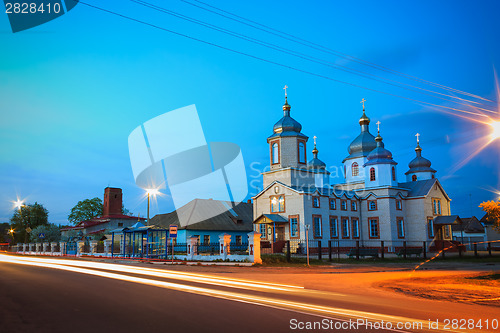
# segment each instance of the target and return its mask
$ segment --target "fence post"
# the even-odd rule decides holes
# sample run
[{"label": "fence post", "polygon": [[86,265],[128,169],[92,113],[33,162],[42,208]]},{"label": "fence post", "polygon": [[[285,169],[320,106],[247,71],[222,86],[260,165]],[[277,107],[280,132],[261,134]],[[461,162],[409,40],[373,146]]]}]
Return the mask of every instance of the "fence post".
[{"label": "fence post", "polygon": [[423,258],[426,259],[427,259],[427,254],[426,241],[423,241]]},{"label": "fence post", "polygon": [[227,257],[230,253],[230,243],[231,235],[225,233],[220,235],[219,234],[220,253],[224,260],[228,258]]},{"label": "fence post", "polygon": [[337,240],[337,259],[340,259],[340,240]]},{"label": "fence post", "polygon": [[97,247],[98,241],[94,240],[93,240],[91,241],[90,242],[90,253],[91,255],[95,255],[97,252]]},{"label": "fence post", "polygon": [[332,259],[332,243],[330,239],[328,242],[328,259],[331,263]]},{"label": "fence post", "polygon": [[487,247],[489,256],[491,257],[492,255],[491,242],[488,242],[488,243]]},{"label": "fence post", "polygon": [[445,252],[445,245],[444,240],[441,242],[442,246],[442,259],[446,259]]},{"label": "fence post", "polygon": [[356,260],[359,260],[360,258],[359,244],[359,240],[357,241],[356,242]]},{"label": "fence post", "polygon": [[473,244],[474,248],[474,254],[476,258],[478,257],[477,244],[478,243],[475,243]]},{"label": "fence post", "polygon": [[318,260],[322,260],[322,245],[321,240],[318,240],[318,247],[317,245],[318,253]]},{"label": "fence post", "polygon": [[249,261],[255,264],[257,263],[260,264],[262,263],[261,254],[260,252],[261,248],[260,242],[261,240],[261,234],[257,232],[253,231],[249,233],[248,233],[249,255]]},{"label": "fence post", "polygon": [[85,243],[84,241],[78,241],[77,244],[77,252],[76,254],[77,256],[81,256],[82,255]]},{"label": "fence post", "polygon": [[61,241],[60,244],[60,250],[61,256],[63,256],[67,254],[66,242]]},{"label": "fence post", "polygon": [[56,252],[56,248],[58,243],[56,242],[51,242],[51,252],[52,254]]},{"label": "fence post", "polygon": [[36,243],[35,246],[35,252],[37,253],[41,253],[42,249],[42,243]]},{"label": "fence post", "polygon": [[23,245],[23,253],[26,253],[27,252],[26,247],[27,249],[27,244],[25,243],[21,244]]},{"label": "fence post", "polygon": [[43,251],[44,253],[49,252],[49,248],[50,244],[49,242],[44,242],[43,245]]},{"label": "fence post", "polygon": [[[105,240],[104,241],[104,252],[106,255],[107,256],[111,256],[112,254],[112,240],[107,239]],[[141,240],[142,242],[142,237]]]},{"label": "fence post", "polygon": [[462,258],[462,249],[463,245],[461,242],[458,246],[457,244],[459,254],[459,258]]},{"label": "fence post", "polygon": [[403,249],[404,247],[403,258],[406,259],[407,257],[407,242],[405,241],[403,241]]},{"label": "fence post", "polygon": [[290,240],[287,240],[286,243],[286,256],[287,262],[291,262],[291,249]]}]

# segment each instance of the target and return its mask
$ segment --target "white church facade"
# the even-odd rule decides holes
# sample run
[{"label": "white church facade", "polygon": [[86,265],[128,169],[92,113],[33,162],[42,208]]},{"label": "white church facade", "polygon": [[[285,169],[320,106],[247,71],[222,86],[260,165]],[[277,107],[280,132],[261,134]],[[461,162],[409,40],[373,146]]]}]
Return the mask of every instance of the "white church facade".
[{"label": "white church facade", "polygon": [[307,160],[307,146],[309,139],[302,131],[302,125],[290,116],[291,107],[286,100],[283,108],[284,116],[274,125],[272,135],[267,138],[270,157],[270,171],[263,172],[263,190],[253,197],[254,230],[261,233],[263,241],[304,240],[308,231],[309,239],[322,241],[335,240],[346,246],[354,246],[358,240],[363,247],[384,241],[389,245],[404,242],[412,243],[425,241],[430,245],[452,241],[451,224],[457,223],[458,216],[451,216],[449,197],[436,177],[430,161],[422,156],[422,152],[417,135],[416,157],[411,161],[404,181],[399,182],[397,170],[398,164],[394,159],[391,152],[385,148],[382,135],[373,136],[369,131],[370,120],[365,113],[364,102],[362,115],[359,120],[360,132],[348,147],[348,156],[343,160],[344,178],[341,184],[330,184],[330,174],[325,163],[319,159],[315,137],[311,160]]}]

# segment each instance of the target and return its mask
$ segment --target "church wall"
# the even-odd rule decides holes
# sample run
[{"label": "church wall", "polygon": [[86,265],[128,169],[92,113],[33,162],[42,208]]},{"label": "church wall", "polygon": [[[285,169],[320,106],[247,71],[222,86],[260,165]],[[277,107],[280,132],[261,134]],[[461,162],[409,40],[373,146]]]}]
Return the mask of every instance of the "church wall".
[{"label": "church wall", "polygon": [[429,241],[432,240],[428,238],[427,229],[427,217],[432,215],[432,211],[426,210],[425,198],[412,198],[404,200],[404,205],[406,209],[406,215],[405,226],[407,234],[407,241]]},{"label": "church wall", "polygon": [[[364,181],[365,179],[365,168],[363,167],[366,162],[366,157],[359,157],[357,158],[349,159],[344,162],[345,170],[345,176],[346,182],[350,183],[351,182],[355,182]],[[352,164],[354,163],[358,163],[358,168],[359,172],[358,176],[352,176]]]}]

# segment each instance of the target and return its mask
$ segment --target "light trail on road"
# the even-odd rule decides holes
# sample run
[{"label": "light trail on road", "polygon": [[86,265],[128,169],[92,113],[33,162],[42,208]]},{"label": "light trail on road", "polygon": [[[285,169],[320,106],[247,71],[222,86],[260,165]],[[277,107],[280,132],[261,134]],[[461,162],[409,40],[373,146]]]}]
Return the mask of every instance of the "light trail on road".
[{"label": "light trail on road", "polygon": [[[322,306],[309,303],[282,300],[277,298],[259,296],[206,288],[139,277],[102,271],[96,269],[112,270],[113,266],[117,272],[116,265],[112,264],[89,262],[80,262],[73,260],[60,260],[52,259],[19,257],[0,254],[0,262],[50,268],[129,282],[159,287],[177,291],[185,292],[228,300],[263,306],[305,314],[314,315],[338,321],[343,321],[363,319],[373,323],[382,322],[395,324],[402,323],[410,323],[421,324],[423,328],[417,331],[427,331],[427,327],[428,321],[412,318],[375,313],[328,306]],[[180,273],[180,275],[193,277],[198,283],[214,284],[213,277],[206,276],[204,280],[202,274],[190,274]],[[132,273],[137,274],[137,270],[143,269],[149,273],[156,274],[156,270],[132,266],[128,266],[127,270],[133,268]],[[428,330],[434,332],[442,331],[451,332],[464,332],[460,330],[444,329],[442,325],[438,329]],[[238,279],[223,279],[232,283],[237,288],[241,286]],[[385,331],[402,332],[412,332],[393,328],[391,329],[386,328]],[[301,287],[287,286],[292,291],[300,291]],[[81,266],[94,267],[95,269],[76,267],[75,262]],[[267,283],[268,291],[272,291],[271,284]],[[282,290],[286,287],[278,285],[277,290]],[[241,280],[245,286],[249,281]]]}]

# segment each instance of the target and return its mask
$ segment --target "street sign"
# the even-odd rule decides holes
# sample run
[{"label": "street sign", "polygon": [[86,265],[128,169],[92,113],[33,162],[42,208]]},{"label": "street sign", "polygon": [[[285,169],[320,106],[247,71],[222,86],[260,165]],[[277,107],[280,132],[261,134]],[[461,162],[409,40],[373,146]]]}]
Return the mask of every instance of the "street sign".
[{"label": "street sign", "polygon": [[26,230],[27,233],[31,233],[32,229],[29,227],[27,227]]},{"label": "street sign", "polygon": [[45,234],[44,233],[40,233],[39,236],[40,240],[41,239],[45,238]]},{"label": "street sign", "polygon": [[177,227],[178,229],[177,225],[170,225],[169,228],[169,237],[172,238],[177,238]]}]

